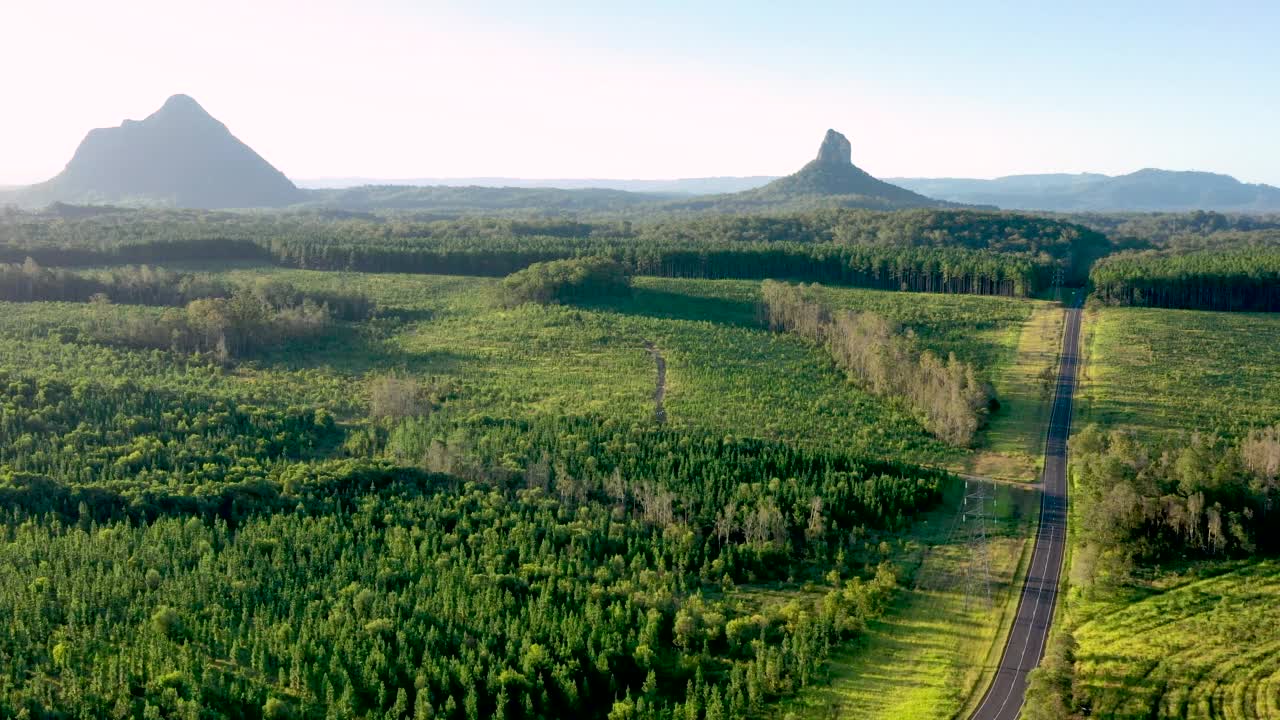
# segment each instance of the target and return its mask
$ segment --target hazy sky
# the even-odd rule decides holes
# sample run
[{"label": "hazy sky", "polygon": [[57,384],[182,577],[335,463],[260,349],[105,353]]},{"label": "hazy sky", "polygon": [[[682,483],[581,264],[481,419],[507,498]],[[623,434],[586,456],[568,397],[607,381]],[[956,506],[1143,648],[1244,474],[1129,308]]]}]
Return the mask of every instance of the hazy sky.
[{"label": "hazy sky", "polygon": [[809,159],[829,126],[850,137],[856,163],[877,176],[990,176],[1047,171],[1127,172],[1148,166],[1226,172],[1252,182],[1280,183],[1280,2],[992,2],[695,2],[346,0],[0,0],[0,64],[4,77],[0,125],[0,184],[39,181],[60,171],[88,129],[145,117],[173,93],[188,93],[291,178],[354,176],[389,178],[467,176],[654,178],[788,173]]}]

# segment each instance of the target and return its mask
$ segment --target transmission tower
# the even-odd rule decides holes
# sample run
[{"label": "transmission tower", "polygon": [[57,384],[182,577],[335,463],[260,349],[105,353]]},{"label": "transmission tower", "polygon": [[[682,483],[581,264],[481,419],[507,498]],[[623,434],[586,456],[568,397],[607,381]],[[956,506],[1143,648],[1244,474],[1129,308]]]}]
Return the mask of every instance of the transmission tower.
[{"label": "transmission tower", "polygon": [[970,601],[981,597],[987,606],[991,607],[991,582],[988,528],[992,516],[991,510],[994,506],[994,499],[986,482],[970,482],[966,480],[964,502],[962,512],[962,522],[965,526],[969,556],[965,571],[966,610]]}]

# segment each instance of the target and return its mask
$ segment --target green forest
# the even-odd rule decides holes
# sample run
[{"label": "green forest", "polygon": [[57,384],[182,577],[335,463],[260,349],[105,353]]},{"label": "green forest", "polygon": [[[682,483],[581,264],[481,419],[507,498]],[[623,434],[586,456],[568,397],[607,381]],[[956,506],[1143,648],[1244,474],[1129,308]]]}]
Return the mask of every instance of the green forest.
[{"label": "green forest", "polygon": [[627,265],[635,275],[697,278],[787,278],[896,290],[1026,296],[1050,286],[1056,278],[1083,283],[1090,261],[1106,252],[1107,238],[1079,225],[1015,214],[979,212],[829,210],[780,216],[708,216],[650,221],[468,218],[446,219],[413,215],[373,215],[328,211],[243,215],[213,212],[121,210],[50,219],[41,214],[12,211],[0,217],[0,260],[20,264],[27,258],[51,266],[190,262],[201,260],[269,261],[288,267],[327,270],[504,276],[538,262],[602,255]]},{"label": "green forest", "polygon": [[[1072,459],[1092,598],[1113,597],[1159,564],[1244,563],[1276,552],[1277,422],[1274,402],[1232,411],[1256,383],[1275,384],[1274,323],[1258,310],[1273,310],[1272,231],[1230,218],[1037,216],[981,210],[811,208],[768,214],[459,215],[314,209],[246,213],[53,206],[41,211],[0,211],[0,606],[0,718],[583,718],[689,720],[809,717],[816,691],[878,680],[877,663],[902,667],[937,652],[924,641],[894,658],[876,656],[901,618],[974,632],[957,656],[933,667],[957,712],[983,679],[957,664],[981,659],[1008,625],[1002,606],[971,608],[960,582],[964,479],[988,472],[1000,482],[1000,602],[1015,598],[1049,408],[1065,286],[1091,292],[1090,353]],[[1093,695],[1050,692],[1064,682],[1096,682],[1083,665],[1092,626],[1082,619],[1050,655],[1071,666],[1035,688],[1074,713]],[[1220,322],[1252,360],[1227,371],[1194,353]],[[1176,358],[1178,371],[1167,378],[1151,369],[1152,354]],[[1221,385],[1221,402],[1193,402],[1198,388]],[[1171,306],[1215,312],[1169,316]]]}]

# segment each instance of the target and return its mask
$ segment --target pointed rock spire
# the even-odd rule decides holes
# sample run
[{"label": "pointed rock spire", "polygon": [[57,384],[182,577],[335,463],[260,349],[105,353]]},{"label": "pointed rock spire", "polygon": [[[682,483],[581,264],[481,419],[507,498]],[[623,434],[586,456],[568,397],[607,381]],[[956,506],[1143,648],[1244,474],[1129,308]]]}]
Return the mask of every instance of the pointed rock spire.
[{"label": "pointed rock spire", "polygon": [[832,129],[828,129],[821,145],[816,159],[818,163],[837,165],[851,165],[851,144],[844,135]]}]

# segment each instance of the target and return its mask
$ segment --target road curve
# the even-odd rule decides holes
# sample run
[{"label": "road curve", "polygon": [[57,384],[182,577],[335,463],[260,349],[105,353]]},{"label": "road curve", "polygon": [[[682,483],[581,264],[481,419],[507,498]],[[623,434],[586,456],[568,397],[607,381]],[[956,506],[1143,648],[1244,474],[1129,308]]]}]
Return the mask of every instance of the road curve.
[{"label": "road curve", "polygon": [[974,720],[1016,720],[1021,711],[1027,686],[1027,674],[1038,665],[1043,655],[1056,604],[1066,540],[1067,508],[1067,443],[1070,433],[1073,399],[1077,375],[1081,314],[1080,301],[1085,293],[1081,289],[1068,307],[1057,383],[1046,440],[1040,519],[1033,553],[1014,621],[994,678],[977,709],[970,717]]}]

